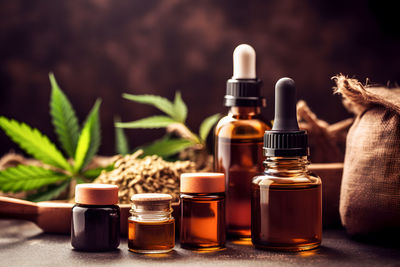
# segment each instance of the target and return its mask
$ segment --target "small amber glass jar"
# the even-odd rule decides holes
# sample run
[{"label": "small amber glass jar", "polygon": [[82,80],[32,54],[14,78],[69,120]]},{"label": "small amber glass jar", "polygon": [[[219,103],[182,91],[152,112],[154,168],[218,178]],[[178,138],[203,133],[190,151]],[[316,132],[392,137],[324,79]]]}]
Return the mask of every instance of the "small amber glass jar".
[{"label": "small amber glass jar", "polygon": [[181,220],[180,243],[182,248],[197,250],[217,250],[224,247],[226,238],[225,227],[225,178],[223,173],[186,173],[181,175]]},{"label": "small amber glass jar", "polygon": [[75,190],[75,197],[76,205],[72,208],[71,231],[71,244],[76,250],[87,251],[107,251],[117,249],[120,243],[120,210],[117,204],[118,200],[118,187],[114,185],[98,184],[78,184]]},{"label": "small amber glass jar", "polygon": [[175,243],[175,221],[172,215],[172,211],[171,204],[172,196],[167,194],[148,193],[146,194],[136,194],[132,196],[132,208],[130,212],[132,216],[128,218],[128,246],[130,251],[138,253],[165,253],[173,250]]}]

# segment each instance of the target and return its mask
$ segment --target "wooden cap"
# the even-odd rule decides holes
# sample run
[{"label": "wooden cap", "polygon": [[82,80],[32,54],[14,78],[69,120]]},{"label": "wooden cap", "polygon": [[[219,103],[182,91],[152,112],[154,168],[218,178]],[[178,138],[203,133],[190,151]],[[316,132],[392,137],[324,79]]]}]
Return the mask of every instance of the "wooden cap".
[{"label": "wooden cap", "polygon": [[183,193],[212,193],[225,192],[225,177],[223,173],[181,173],[180,190]]},{"label": "wooden cap", "polygon": [[106,184],[78,184],[75,188],[75,202],[79,204],[94,205],[112,205],[118,203],[118,186],[114,185]]}]

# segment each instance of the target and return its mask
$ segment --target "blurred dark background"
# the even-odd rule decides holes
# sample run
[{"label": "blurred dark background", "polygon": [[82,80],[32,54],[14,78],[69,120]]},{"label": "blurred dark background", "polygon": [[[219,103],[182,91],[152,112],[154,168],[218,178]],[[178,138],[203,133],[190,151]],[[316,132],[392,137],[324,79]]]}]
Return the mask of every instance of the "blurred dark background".
[{"label": "blurred dark background", "polygon": [[[188,124],[195,130],[206,116],[227,110],[222,106],[226,80],[232,76],[232,51],[240,43],[250,43],[257,51],[257,75],[265,81],[263,89],[269,105],[264,112],[265,117],[273,119],[273,85],[281,76],[290,76],[296,80],[300,98],[304,99],[320,118],[332,123],[350,116],[341,105],[340,97],[332,95],[332,76],[342,73],[365,81],[367,77],[374,83],[385,84],[389,81],[393,85],[400,82],[400,37],[398,21],[398,6],[391,2],[379,0],[361,1],[311,1],[282,0],[268,1],[193,1],[171,0],[167,1],[139,0],[124,1],[114,0],[76,0],[66,1],[11,0],[0,2],[0,115],[14,118],[36,127],[56,141],[48,112],[50,92],[48,72],[54,72],[60,85],[71,101],[81,123],[98,97],[102,98],[101,117],[103,139],[100,154],[114,154],[113,117],[118,114],[124,121],[130,121],[159,113],[154,108],[125,100],[120,97],[123,92],[138,94],[158,94],[171,99],[174,95],[175,90],[180,90],[189,108]],[[140,130],[127,130],[132,148],[161,136],[164,131]],[[1,154],[17,148],[4,134],[0,132]]]}]

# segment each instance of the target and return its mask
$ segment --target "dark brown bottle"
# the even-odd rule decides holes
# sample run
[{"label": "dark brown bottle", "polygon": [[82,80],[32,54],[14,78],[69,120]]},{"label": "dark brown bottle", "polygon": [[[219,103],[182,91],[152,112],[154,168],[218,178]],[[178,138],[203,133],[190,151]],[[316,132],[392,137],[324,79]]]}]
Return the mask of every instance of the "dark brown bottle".
[{"label": "dark brown bottle", "polygon": [[255,247],[274,250],[293,251],[299,251],[312,249],[319,246],[321,242],[322,234],[321,179],[317,176],[307,171],[308,162],[306,157],[281,158],[271,157],[266,160],[265,164],[266,170],[264,175],[255,177],[252,184],[252,241]]},{"label": "dark brown bottle", "polygon": [[76,250],[87,251],[107,251],[117,249],[120,243],[120,210],[118,205],[115,204],[118,202],[118,187],[114,185],[96,184],[78,184],[75,190],[75,200],[77,204],[72,208],[71,231],[71,244]]},{"label": "dark brown bottle", "polygon": [[234,75],[227,83],[227,92],[225,98],[225,106],[230,107],[228,115],[222,118],[218,123],[215,130],[215,171],[224,173],[226,178],[226,220],[228,233],[231,237],[238,238],[249,238],[251,233],[251,181],[254,176],[263,171],[262,165],[263,157],[262,151],[263,143],[263,136],[265,131],[270,129],[270,126],[261,119],[261,107],[265,107],[265,100],[261,95],[260,89],[262,84],[261,80],[257,79],[255,73],[255,52],[253,48],[248,45],[239,45],[234,52]]},{"label": "dark brown bottle", "polygon": [[312,249],[320,246],[322,235],[322,208],[321,179],[316,175],[308,171],[307,167],[309,163],[308,158],[309,153],[307,133],[299,129],[296,114],[296,94],[294,80],[287,78],[282,78],[277,83],[275,89],[275,116],[273,129],[264,133],[264,151],[266,158],[264,162],[265,170],[264,175],[254,177],[252,184],[252,241],[256,248],[289,251],[299,251]]},{"label": "dark brown bottle", "polygon": [[118,205],[88,205],[76,204],[72,210],[71,244],[75,249],[83,251],[107,251],[116,249],[119,245],[120,241],[120,210]]}]

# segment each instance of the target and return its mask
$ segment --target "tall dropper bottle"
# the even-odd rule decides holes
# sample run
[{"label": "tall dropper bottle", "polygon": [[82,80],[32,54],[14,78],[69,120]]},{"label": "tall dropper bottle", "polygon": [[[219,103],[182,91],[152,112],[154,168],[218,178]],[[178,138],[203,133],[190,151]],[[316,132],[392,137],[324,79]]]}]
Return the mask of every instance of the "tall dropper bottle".
[{"label": "tall dropper bottle", "polygon": [[254,49],[249,45],[245,44],[241,44],[234,50],[233,57],[233,77],[227,81],[225,100],[225,106],[229,108],[228,115],[222,118],[218,123],[215,130],[215,168],[217,172],[224,172],[226,179],[226,220],[228,235],[234,238],[249,238],[251,234],[251,179],[258,173],[262,172],[262,166],[263,156],[262,152],[264,132],[270,128],[269,124],[263,121],[261,117],[261,108],[265,106],[265,99],[261,93],[262,81],[256,77],[256,54]]},{"label": "tall dropper bottle", "polygon": [[322,224],[322,211],[321,178],[307,170],[309,153],[307,133],[298,127],[296,111],[296,90],[294,81],[289,78],[282,78],[275,85],[275,116],[272,130],[266,131],[264,137],[264,153],[266,158],[264,162],[265,170],[263,175],[254,177],[252,184],[252,241],[256,248],[287,251],[299,251],[312,249],[317,247],[321,244]]}]

